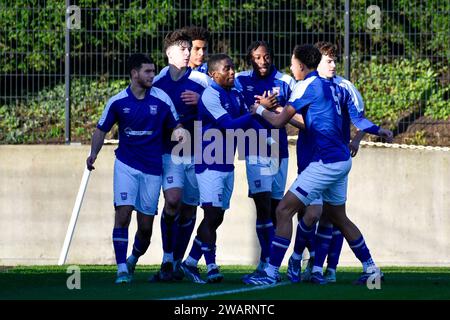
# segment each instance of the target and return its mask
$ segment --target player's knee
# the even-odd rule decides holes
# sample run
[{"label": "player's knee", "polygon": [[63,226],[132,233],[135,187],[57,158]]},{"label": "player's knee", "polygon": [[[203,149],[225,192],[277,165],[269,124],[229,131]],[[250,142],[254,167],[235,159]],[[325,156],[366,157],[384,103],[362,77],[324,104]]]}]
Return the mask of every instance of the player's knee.
[{"label": "player's knee", "polygon": [[293,215],[294,214],[290,212],[289,208],[285,207],[285,206],[281,204],[277,206],[276,211],[276,218],[278,222],[284,221],[290,219],[292,219]]},{"label": "player's knee", "polygon": [[183,203],[181,206],[180,213],[180,218],[182,222],[187,222],[191,220],[196,217],[197,206],[196,208],[196,206],[188,205],[187,205]]},{"label": "player's knee", "polygon": [[132,206],[118,206],[117,208],[116,206],[115,217],[115,227],[118,228],[125,228],[129,226],[131,215],[133,208]]},{"label": "player's knee", "polygon": [[312,225],[316,223],[320,218],[322,214],[322,207],[320,206],[308,206],[306,210],[303,218],[304,222],[308,225]]},{"label": "player's knee", "polygon": [[152,234],[152,228],[151,224],[150,226],[144,225],[142,225],[138,227],[138,232],[142,238],[150,239]]},{"label": "player's knee", "polygon": [[178,210],[180,206],[181,199],[181,195],[175,194],[169,194],[171,195],[166,195],[165,200],[165,209],[168,214],[175,214]]}]

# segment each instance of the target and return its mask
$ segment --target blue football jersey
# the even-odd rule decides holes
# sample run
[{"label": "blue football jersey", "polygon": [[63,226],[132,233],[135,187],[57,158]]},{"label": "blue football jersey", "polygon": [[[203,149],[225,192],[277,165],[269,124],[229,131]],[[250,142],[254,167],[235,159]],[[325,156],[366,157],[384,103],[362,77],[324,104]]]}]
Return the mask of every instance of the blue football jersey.
[{"label": "blue football jersey", "polygon": [[[306,157],[313,161],[317,161],[321,160],[325,163],[330,163],[348,160],[350,156],[348,143],[345,139],[343,129],[343,120],[340,102],[333,82],[319,77],[317,71],[308,74],[304,80],[297,83],[290,97],[289,104],[295,108],[296,112],[303,116],[308,137],[307,141],[310,147],[311,154]],[[297,160],[302,159],[301,150],[297,149]],[[304,166],[304,163],[298,163],[298,167]],[[299,132],[299,139],[301,144],[302,137]]]},{"label": "blue football jersey", "polygon": [[[280,105],[284,107],[288,101],[295,84],[295,80],[288,75],[280,72],[273,66],[271,68],[271,73],[265,77],[260,77],[252,70],[240,72],[236,76],[235,87],[243,93],[246,105],[251,106],[255,101],[255,95],[262,95],[264,91],[271,92],[278,92],[277,100]],[[279,154],[280,158],[288,158],[288,145],[286,128],[276,129],[268,122],[261,117],[258,117],[257,120],[261,125],[264,128],[268,129],[268,135],[270,138],[270,130],[273,129],[278,130],[279,134]],[[246,155],[249,155],[249,149],[247,144],[246,149]],[[266,156],[270,156],[270,147]]]},{"label": "blue football jersey", "polygon": [[[191,68],[187,68],[186,73],[181,78],[176,81],[172,80],[169,71],[169,67],[164,67],[153,82],[153,86],[159,88],[168,94],[174,105],[178,114],[180,122],[186,130],[188,130],[191,135],[191,146],[193,151],[193,144],[194,122],[197,118],[198,112],[198,106],[194,105],[186,105],[181,98],[182,93],[187,90],[193,91],[201,95],[205,88],[208,87],[212,80],[204,74],[193,70]],[[172,141],[171,142],[170,135],[166,135],[164,147],[165,147],[165,153],[171,153],[173,146],[178,142]]]},{"label": "blue football jersey", "polygon": [[144,99],[137,99],[132,92],[130,86],[116,95],[110,98],[96,127],[105,132],[109,132],[114,124],[118,122],[119,136],[119,144],[115,152],[117,159],[131,167],[148,174],[157,175],[161,175],[162,171],[163,137],[163,130],[176,128],[178,122],[178,117],[174,106],[168,95],[160,89],[153,87],[146,91]]},{"label": "blue football jersey", "polygon": [[207,62],[204,62],[204,63],[197,67],[192,70],[194,70],[205,74],[208,75],[208,67]]},{"label": "blue football jersey", "polygon": [[331,79],[336,86],[336,91],[342,107],[344,126],[343,124],[344,132],[344,136],[347,142],[350,142],[350,122],[354,124],[359,130],[372,134],[378,134],[379,127],[366,118],[364,112],[364,103],[361,95],[354,85],[349,81],[341,77],[337,76]]},{"label": "blue football jersey", "polygon": [[[207,169],[225,172],[230,172],[234,170],[234,157],[236,149],[237,139],[229,140],[230,135],[226,135],[226,129],[250,128],[251,124],[254,119],[248,112],[244,99],[240,92],[234,88],[230,90],[226,90],[213,81],[211,85],[202,94],[198,107],[198,117],[202,124],[202,139],[201,150],[196,150],[195,155],[195,169],[196,173],[201,173]],[[214,137],[208,141],[209,135],[213,136],[215,132],[219,136],[217,140]],[[212,146],[217,146],[216,150]],[[220,139],[222,141],[217,143]]]}]

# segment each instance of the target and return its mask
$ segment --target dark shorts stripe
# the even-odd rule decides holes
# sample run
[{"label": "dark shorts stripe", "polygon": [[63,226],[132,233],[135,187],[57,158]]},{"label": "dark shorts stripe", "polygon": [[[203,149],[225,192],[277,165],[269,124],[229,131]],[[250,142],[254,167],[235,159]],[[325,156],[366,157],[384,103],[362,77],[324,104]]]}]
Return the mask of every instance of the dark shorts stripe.
[{"label": "dark shorts stripe", "polygon": [[309,196],[307,195],[309,194],[298,186],[296,189],[296,191],[303,195],[305,197]]},{"label": "dark shorts stripe", "polygon": [[213,203],[211,202],[203,202],[201,205],[201,207],[209,207],[213,206]]}]

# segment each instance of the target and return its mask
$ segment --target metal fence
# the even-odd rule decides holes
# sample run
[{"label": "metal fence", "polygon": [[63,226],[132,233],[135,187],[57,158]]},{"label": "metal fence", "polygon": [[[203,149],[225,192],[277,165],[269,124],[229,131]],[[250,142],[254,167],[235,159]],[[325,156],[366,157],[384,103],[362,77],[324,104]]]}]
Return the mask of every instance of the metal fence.
[{"label": "metal fence", "polygon": [[[254,40],[267,40],[275,51],[275,63],[279,69],[288,71],[292,49],[295,44],[329,41],[337,44],[339,52],[339,72],[354,82],[363,94],[369,112],[376,122],[385,122],[393,128],[398,137],[417,126],[437,132],[441,137],[447,134],[450,111],[450,71],[448,67],[450,59],[450,2],[446,0],[424,1],[393,1],[253,0],[249,1],[209,0],[178,1],[162,0],[119,1],[79,0],[16,1],[2,0],[0,6],[0,91],[0,143],[57,142],[85,141],[95,124],[107,98],[121,89],[127,78],[124,66],[126,58],[132,52],[148,52],[156,59],[159,70],[166,63],[162,49],[162,40],[167,32],[188,25],[206,26],[211,32],[210,52],[227,52],[233,57],[238,69],[248,68],[245,64],[246,47]],[[416,131],[412,143],[422,143]],[[446,139],[437,144],[448,144]]]}]

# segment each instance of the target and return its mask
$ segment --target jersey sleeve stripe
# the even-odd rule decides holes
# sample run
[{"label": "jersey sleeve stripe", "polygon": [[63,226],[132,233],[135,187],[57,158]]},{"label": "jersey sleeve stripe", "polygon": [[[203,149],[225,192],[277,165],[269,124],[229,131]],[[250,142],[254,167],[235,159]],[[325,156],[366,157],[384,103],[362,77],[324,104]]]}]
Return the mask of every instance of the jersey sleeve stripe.
[{"label": "jersey sleeve stripe", "polygon": [[205,74],[195,70],[194,69],[191,73],[190,72],[189,79],[199,84],[205,88],[209,86],[211,84],[212,80]]},{"label": "jersey sleeve stripe", "polygon": [[316,76],[313,76],[303,81],[297,83],[293,91],[289,100],[289,102],[293,102],[296,100],[301,98],[304,94],[309,85],[316,79]]},{"label": "jersey sleeve stripe", "polygon": [[278,71],[275,76],[275,78],[280,80],[288,84],[288,85],[292,92],[294,88],[296,83],[294,79],[290,76],[284,73],[282,73]]},{"label": "jersey sleeve stripe", "polygon": [[167,66],[163,68],[160,72],[153,80],[153,84],[154,84],[167,74],[168,70],[169,70],[169,66]]},{"label": "jersey sleeve stripe", "polygon": [[201,97],[202,102],[205,107],[211,114],[216,120],[218,119],[225,114],[227,114],[227,111],[222,107],[220,99],[220,95],[219,92],[211,87],[208,87],[203,93]]},{"label": "jersey sleeve stripe", "polygon": [[157,98],[165,103],[169,106],[173,116],[175,120],[179,121],[179,117],[178,115],[175,107],[172,101],[168,95],[162,90],[156,87],[152,87],[151,91],[151,95]]},{"label": "jersey sleeve stripe", "polygon": [[124,90],[123,90],[114,96],[109,99],[105,108],[98,123],[99,126],[102,126],[104,123],[106,119],[109,112],[110,108],[115,101],[122,99],[128,96],[126,89]]}]

